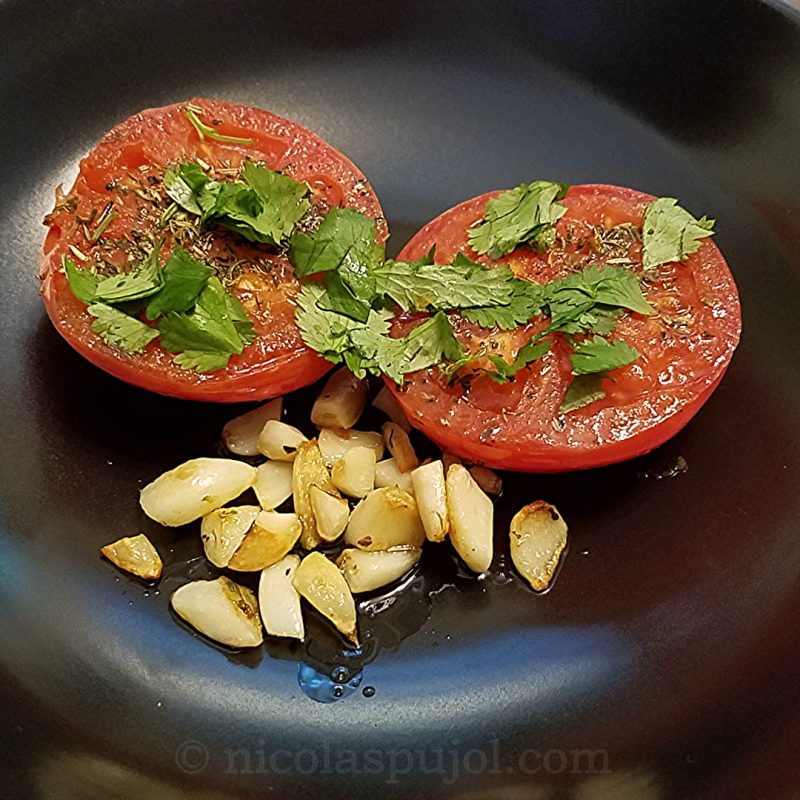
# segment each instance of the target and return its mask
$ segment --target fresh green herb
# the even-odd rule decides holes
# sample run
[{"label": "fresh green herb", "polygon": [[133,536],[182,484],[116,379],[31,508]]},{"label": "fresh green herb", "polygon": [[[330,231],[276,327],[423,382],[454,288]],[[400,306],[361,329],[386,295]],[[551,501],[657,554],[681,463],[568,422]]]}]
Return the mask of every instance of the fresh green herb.
[{"label": "fresh green herb", "polygon": [[99,278],[95,273],[88,269],[81,269],[75,264],[74,260],[65,255],[62,258],[63,268],[72,293],[81,301],[88,305],[94,302],[96,294]]},{"label": "fresh green herb", "polygon": [[597,306],[608,306],[626,309],[646,315],[655,314],[654,310],[644,298],[637,278],[625,268],[592,266],[581,272],[547,285],[547,301],[552,319],[551,329],[560,329],[566,322],[573,322]]},{"label": "fresh green herb", "polygon": [[188,350],[174,356],[174,360],[177,365],[186,370],[194,370],[198,372],[211,372],[227,367],[230,357],[230,353],[220,352],[194,351]]},{"label": "fresh green herb", "polygon": [[94,303],[88,306],[88,312],[97,319],[91,325],[93,331],[101,336],[107,344],[125,353],[134,354],[142,351],[152,341],[158,336],[158,331],[135,318],[104,303]]},{"label": "fresh green herb", "polygon": [[241,353],[246,343],[237,324],[237,318],[247,317],[238,301],[226,294],[218,278],[211,276],[190,313],[169,312],[159,321],[158,328],[161,338],[161,345],[167,350],[174,353],[191,353],[186,359],[196,361],[198,352],[214,355],[213,364],[219,364],[230,355]]},{"label": "fresh green herb", "polygon": [[162,270],[163,286],[150,300],[146,312],[147,319],[152,320],[168,312],[186,312],[194,305],[214,271],[212,267],[201,263],[192,258],[185,250],[176,245]]},{"label": "fresh green herb", "polygon": [[487,328],[496,327],[503,330],[510,330],[527,323],[533,316],[541,311],[545,303],[546,295],[544,286],[528,281],[514,278],[511,282],[511,294],[508,304],[500,305],[489,304],[482,306],[462,309],[461,313],[469,321]]},{"label": "fresh green herb", "polygon": [[163,280],[159,264],[159,258],[160,246],[156,245],[142,263],[127,273],[107,277],[98,281],[95,294],[95,300],[110,304],[116,304],[149,297],[160,291],[163,285]]},{"label": "fresh green herb", "polygon": [[594,333],[605,337],[616,330],[618,318],[623,314],[622,309],[597,305],[576,314],[573,318],[562,320],[558,328],[561,332],[572,335],[587,332]]},{"label": "fresh green herb", "polygon": [[433,366],[447,360],[458,360],[464,353],[454,334],[447,315],[440,310],[432,317],[416,326],[405,336],[400,338],[382,337],[378,342],[376,357],[378,369],[399,384],[403,383],[404,374]]},{"label": "fresh green herb", "polygon": [[582,375],[594,373],[604,373],[627,365],[638,359],[640,355],[636,349],[619,339],[611,341],[598,336],[594,336],[583,341],[576,343],[574,352],[570,356],[574,375]]},{"label": "fresh green herb", "polygon": [[333,208],[314,234],[296,233],[291,237],[289,257],[299,278],[324,272],[328,290],[320,303],[321,307],[346,315],[360,322],[366,322],[372,302],[376,299],[376,269],[383,259],[383,248],[375,241],[375,221],[354,210]]},{"label": "fresh green herb", "polygon": [[644,215],[643,234],[643,268],[648,270],[669,262],[684,260],[688,255],[696,252],[700,247],[702,239],[713,235],[714,220],[709,219],[705,216],[698,220],[677,204],[677,200],[673,198],[659,198],[648,205]]},{"label": "fresh green herb", "polygon": [[184,113],[186,117],[196,130],[201,140],[207,138],[215,141],[247,145],[256,143],[256,139],[239,137],[219,134],[215,128],[204,123],[199,119],[198,115],[206,113],[203,108],[193,104],[187,104]]},{"label": "fresh green herb", "polygon": [[569,385],[559,409],[560,413],[565,414],[588,405],[606,396],[606,392],[602,387],[602,381],[606,377],[604,373],[594,373],[576,376]]},{"label": "fresh green herb", "polygon": [[393,315],[391,311],[384,309],[376,310],[370,309],[366,322],[359,322],[348,316],[330,310],[325,288],[315,283],[305,283],[296,297],[297,305],[295,319],[306,344],[334,363],[343,360],[358,377],[364,377],[367,371],[379,373],[376,360],[379,339],[389,335],[389,321]]},{"label": "fresh green herb", "polygon": [[[298,277],[305,277],[310,275],[340,269],[343,265],[349,272],[362,276],[370,274],[382,259],[383,249],[376,242],[374,220],[354,210],[334,207],[330,210],[315,234],[295,233],[291,238],[289,255]],[[369,288],[374,294],[374,281]]]},{"label": "fresh green herb", "polygon": [[514,378],[520,371],[536,360],[544,356],[551,348],[551,342],[542,340],[542,335],[533,336],[525,345],[519,349],[514,360],[510,364],[496,354],[490,353],[484,348],[474,353],[466,353],[456,360],[444,365],[440,369],[441,374],[451,383],[456,379],[463,368],[486,357],[494,366],[494,370],[481,367],[478,371],[486,375],[496,382],[503,384]]},{"label": "fresh green herb", "polygon": [[531,338],[518,352],[513,362],[509,363],[499,356],[492,354],[486,355],[493,364],[496,370],[487,370],[487,375],[498,383],[505,383],[516,376],[520,371],[549,352],[551,347],[551,342],[547,340],[541,340],[541,337],[537,336]]},{"label": "fresh green herb", "polygon": [[200,216],[202,221],[211,220],[239,233],[250,241],[279,245],[288,239],[295,225],[309,209],[310,204],[306,197],[309,191],[308,186],[282,174],[249,162],[245,164],[242,173],[245,182],[221,183],[209,178],[197,163],[185,162],[164,174],[164,184],[171,199],[188,212]]},{"label": "fresh green herb", "polygon": [[508,267],[500,266],[489,269],[462,256],[449,265],[421,265],[416,263],[388,261],[376,270],[377,292],[391,299],[405,311],[416,310],[444,310],[461,309],[491,304],[501,306],[510,303],[513,292],[514,275]]},{"label": "fresh green herb", "polygon": [[114,210],[109,210],[108,213],[104,214],[98,222],[90,238],[90,242],[97,242],[113,219],[117,216],[117,212]]},{"label": "fresh green herb", "polygon": [[[214,191],[205,189],[211,181],[199,165],[193,162],[186,162],[181,164],[175,169],[168,169],[164,174],[163,180],[168,196],[179,206],[192,214],[203,215],[204,211],[200,204],[200,196],[204,194],[212,195]],[[219,184],[213,182],[215,186]]]},{"label": "fresh green herb", "polygon": [[532,183],[520,185],[514,189],[503,192],[487,201],[483,220],[468,231],[471,245],[476,252],[496,258],[510,252],[520,244],[527,243],[540,250],[552,246],[555,234],[555,224],[566,211],[566,207],[556,201],[563,199],[569,187],[563,184],[540,180]]}]

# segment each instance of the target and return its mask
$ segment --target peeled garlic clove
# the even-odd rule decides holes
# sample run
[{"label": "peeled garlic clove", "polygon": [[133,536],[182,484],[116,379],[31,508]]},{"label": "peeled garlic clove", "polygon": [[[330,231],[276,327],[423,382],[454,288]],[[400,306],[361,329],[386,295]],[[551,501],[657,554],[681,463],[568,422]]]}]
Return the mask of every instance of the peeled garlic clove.
[{"label": "peeled garlic clove", "polygon": [[219,458],[198,458],[186,462],[156,478],[141,491],[140,504],[147,516],[166,526],[178,526],[186,524],[207,514],[237,497],[255,483],[256,468],[239,461]]},{"label": "peeled garlic clove", "polygon": [[445,475],[442,461],[438,460],[421,466],[410,473],[420,517],[428,540],[436,542],[444,541],[450,527],[448,514]]},{"label": "peeled garlic clove", "polygon": [[300,559],[298,555],[287,555],[275,564],[263,570],[259,581],[258,598],[259,608],[264,626],[268,634],[274,636],[294,638],[302,640],[304,636],[304,626],[299,592],[294,588],[293,581]]},{"label": "peeled garlic clove", "polygon": [[316,486],[311,486],[310,491],[310,500],[319,536],[325,541],[333,541],[341,535],[347,524],[350,512],[349,505],[346,500],[331,495]]},{"label": "peeled garlic clove", "polygon": [[148,538],[143,534],[139,534],[133,537],[125,537],[101,548],[101,554],[119,568],[135,576],[149,581],[158,579],[161,575],[163,565],[160,556]]},{"label": "peeled garlic clove", "polygon": [[292,462],[274,461],[268,461],[258,467],[255,482],[253,487],[260,505],[266,510],[274,510],[289,498],[292,494],[292,476],[293,466]]},{"label": "peeled garlic clove", "polygon": [[493,553],[493,506],[491,501],[478,485],[465,467],[459,464],[452,464],[447,472],[446,483],[447,505],[450,524],[450,539],[459,555],[470,569],[478,573],[486,572],[491,564]]},{"label": "peeled garlic clove", "polygon": [[365,496],[374,488],[376,467],[375,451],[367,447],[356,447],[349,450],[333,464],[331,471],[331,477],[334,484],[342,493],[350,497],[361,498]]},{"label": "peeled garlic clove", "polygon": [[261,509],[257,506],[221,507],[202,518],[201,535],[206,556],[211,563],[220,568],[227,567],[233,555],[239,547],[255,521]]},{"label": "peeled garlic clove", "polygon": [[291,513],[279,513],[272,511],[260,511],[256,517],[255,521],[228,562],[228,568],[239,571],[259,571],[279,561],[292,549],[300,537],[302,526],[298,515]]},{"label": "peeled garlic clove", "polygon": [[345,534],[345,541],[350,545],[366,550],[387,550],[399,546],[421,547],[425,539],[425,533],[418,511],[416,502],[413,496],[395,487],[385,487],[371,492],[353,509]]},{"label": "peeled garlic clove", "polygon": [[543,501],[537,501],[522,508],[512,519],[510,529],[510,549],[512,560],[516,568],[535,591],[544,591],[550,584],[567,543],[567,525],[555,507]]},{"label": "peeled garlic clove", "polygon": [[358,647],[358,641],[355,603],[349,587],[344,577],[335,564],[319,552],[313,552],[304,557],[295,573],[293,584],[298,593],[324,616],[331,621],[342,634]]},{"label": "peeled garlic clove", "polygon": [[332,481],[315,439],[300,446],[294,463],[292,476],[294,508],[302,523],[301,545],[307,550],[319,545],[323,540],[317,528],[317,524],[310,498],[311,487],[316,486],[328,494],[339,497],[338,491]]},{"label": "peeled garlic clove", "polygon": [[502,478],[493,470],[484,466],[476,465],[468,468],[469,471],[473,478],[483,491],[488,494],[497,496],[502,494],[503,487]]},{"label": "peeled garlic clove", "polygon": [[382,587],[402,577],[417,563],[422,552],[420,548],[406,547],[399,547],[391,550],[381,551],[366,551],[355,548],[344,549],[336,561],[353,593],[369,592]]},{"label": "peeled garlic clove", "polygon": [[311,421],[320,428],[349,429],[355,424],[363,412],[366,403],[367,389],[366,381],[358,378],[346,368],[342,368],[333,373],[326,383],[321,393],[315,402],[311,412]]},{"label": "peeled garlic clove", "polygon": [[238,455],[247,456],[254,456],[260,454],[257,444],[259,436],[266,422],[270,420],[280,420],[282,409],[282,398],[276,398],[252,410],[231,420],[224,426],[222,434],[223,442],[228,450]]},{"label": "peeled garlic clove", "polygon": [[274,461],[293,461],[299,446],[308,441],[304,435],[299,429],[278,420],[268,420],[264,426],[258,438],[257,445],[259,452]]},{"label": "peeled garlic clove", "polygon": [[381,426],[385,442],[400,472],[409,472],[419,466],[419,460],[406,432],[401,426],[393,422],[388,422]]},{"label": "peeled garlic clove", "polygon": [[330,467],[350,449],[357,447],[369,447],[375,450],[376,461],[382,457],[384,450],[384,442],[381,434],[356,430],[338,431],[324,429],[319,432],[318,442],[320,451],[327,466]]},{"label": "peeled garlic clove", "polygon": [[410,494],[414,494],[413,484],[411,477],[413,473],[407,472],[401,472],[398,468],[394,458],[389,458],[376,463],[375,482],[376,488],[395,486]]},{"label": "peeled garlic clove", "polygon": [[170,600],[172,607],[179,616],[208,638],[231,647],[257,647],[263,642],[263,636],[256,597],[252,591],[235,583],[223,576],[213,580],[194,581],[178,588],[173,594]]},{"label": "peeled garlic clove", "polygon": [[405,432],[410,432],[411,426],[407,417],[398,403],[395,397],[385,385],[378,393],[372,403],[373,407],[381,411],[388,416],[391,421],[397,423]]}]

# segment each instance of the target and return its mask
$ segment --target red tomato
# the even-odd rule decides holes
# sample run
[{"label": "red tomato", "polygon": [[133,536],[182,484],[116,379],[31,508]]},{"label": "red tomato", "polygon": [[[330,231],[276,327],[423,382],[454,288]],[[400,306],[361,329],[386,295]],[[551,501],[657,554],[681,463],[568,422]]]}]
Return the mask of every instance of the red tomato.
[{"label": "red tomato", "polygon": [[[710,239],[705,239],[698,252],[684,261],[661,266],[655,279],[642,283],[645,296],[658,313],[651,317],[630,313],[621,318],[614,338],[621,338],[640,351],[641,358],[602,381],[607,397],[564,415],[558,411],[572,377],[568,345],[561,334],[554,334],[552,351],[502,387],[484,376],[462,385],[448,386],[435,369],[414,373],[401,388],[387,381],[412,423],[442,448],[470,461],[504,469],[548,472],[590,468],[626,460],[652,450],[680,430],[698,411],[721,380],[740,337],[741,313],[735,282],[720,251]],[[544,283],[616,256],[629,259],[630,269],[641,274],[641,244],[616,226],[629,222],[641,228],[645,206],[655,198],[633,190],[605,185],[572,186],[563,202],[569,209],[557,225],[558,240],[553,250],[541,254],[523,246],[493,263],[505,263],[520,277]],[[488,193],[452,208],[421,229],[398,255],[400,260],[416,260],[436,245],[436,262],[449,262],[459,251],[491,267],[492,261],[473,252],[468,243],[467,229],[481,218],[487,200],[498,193]],[[464,349],[475,353],[482,346],[512,361],[517,349],[546,324],[541,320],[510,332],[483,329],[454,315],[450,318]],[[400,330],[412,323],[400,319]]]},{"label": "red tomato", "polygon": [[[202,232],[204,253],[230,291],[240,299],[254,323],[258,338],[222,370],[201,374],[179,368],[156,340],[142,354],[126,355],[108,346],[91,329],[92,320],[84,304],[74,297],[61,270],[62,255],[69,255],[80,266],[109,264],[117,267],[135,263],[142,256],[138,244],[155,236],[166,239],[161,251],[165,257],[177,242],[185,246],[186,232],[173,224],[160,228],[159,221],[169,203],[162,182],[165,169],[187,160],[202,159],[218,176],[235,175],[245,158],[261,162],[310,185],[313,210],[323,214],[333,205],[350,207],[376,219],[379,239],[384,241],[388,233],[377,198],[363,175],[345,156],[305,128],[259,109],[198,98],[189,102],[204,109],[200,119],[223,135],[256,140],[251,145],[202,139],[184,114],[186,103],[145,110],[112,129],[82,162],[74,186],[45,220],[48,227],[40,270],[41,294],[49,316],[60,333],[78,352],[109,373],[146,389],[175,397],[225,402],[260,399],[283,394],[315,381],[332,365],[303,344],[294,322],[294,296],[299,286],[287,257],[264,246],[249,244],[235,234],[216,227]],[[91,241],[105,208],[115,211],[100,237]]]}]

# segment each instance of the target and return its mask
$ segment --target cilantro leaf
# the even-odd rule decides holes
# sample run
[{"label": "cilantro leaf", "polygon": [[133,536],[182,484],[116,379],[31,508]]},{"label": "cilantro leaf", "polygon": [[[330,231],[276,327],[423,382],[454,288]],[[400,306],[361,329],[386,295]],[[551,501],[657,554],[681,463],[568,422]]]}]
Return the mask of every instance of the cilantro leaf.
[{"label": "cilantro leaf", "polygon": [[343,360],[358,377],[363,377],[369,371],[379,374],[376,358],[379,339],[389,337],[389,321],[393,315],[391,311],[384,309],[378,310],[370,309],[366,322],[359,322],[349,317],[326,308],[326,290],[318,284],[308,283],[303,285],[296,299],[297,305],[295,319],[304,342],[333,363]]},{"label": "cilantro leaf", "polygon": [[93,331],[101,336],[108,345],[128,354],[134,354],[140,352],[154,339],[158,337],[158,331],[133,317],[104,303],[92,303],[87,309],[89,313],[96,318],[91,327]]},{"label": "cilantro leaf", "polygon": [[278,244],[288,239],[295,225],[310,208],[310,204],[306,197],[310,187],[287,176],[247,161],[243,169],[243,178],[260,202],[261,210],[250,219],[240,219],[239,222],[247,222],[260,237],[255,240]]},{"label": "cilantro leaf", "polygon": [[588,405],[606,396],[606,392],[602,387],[602,381],[606,376],[602,373],[585,374],[575,377],[568,387],[559,409],[560,413],[565,414]]},{"label": "cilantro leaf", "polygon": [[480,368],[478,371],[483,373],[498,383],[503,384],[514,378],[520,371],[534,361],[544,356],[551,348],[551,341],[542,341],[542,335],[533,336],[525,345],[520,348],[514,360],[510,364],[499,356],[488,352],[483,348],[474,353],[466,353],[456,360],[441,367],[440,372],[450,383],[456,378],[461,369],[483,358],[487,358],[494,366],[495,370]]},{"label": "cilantro leaf", "polygon": [[702,239],[713,235],[714,221],[706,218],[696,219],[688,212],[679,206],[675,198],[659,198],[648,205],[644,215],[643,234],[643,267],[647,270],[669,262],[684,260],[688,255],[696,252],[700,247]]},{"label": "cilantro leaf", "polygon": [[647,315],[655,313],[644,297],[636,277],[625,268],[615,267],[591,266],[585,270],[547,285],[547,301],[552,319],[551,329],[560,329],[565,323],[574,321],[597,305],[616,306]]},{"label": "cilantro leaf", "polygon": [[159,256],[160,246],[156,245],[141,265],[133,269],[128,273],[106,277],[97,281],[94,300],[110,304],[126,302],[151,296],[160,290],[164,284],[159,264]]},{"label": "cilantro leaf", "polygon": [[336,363],[340,360],[343,352],[351,347],[350,332],[360,327],[358,322],[344,315],[323,308],[317,304],[325,301],[326,291],[320,284],[306,283],[301,288],[296,298],[295,320],[304,342],[327,359]]},{"label": "cilantro leaf", "polygon": [[534,361],[544,356],[551,348],[551,341],[542,340],[538,337],[532,337],[518,352],[513,362],[509,364],[502,358],[494,354],[488,354],[487,356],[495,367],[494,371],[488,370],[486,374],[498,383],[505,383]]},{"label": "cilantro leaf", "polygon": [[640,357],[640,353],[621,339],[610,341],[599,336],[595,336],[575,344],[575,352],[570,356],[574,375],[583,375],[593,373],[607,372],[614,369],[626,366]]},{"label": "cilantro leaf", "polygon": [[411,372],[433,366],[444,360],[456,360],[464,354],[461,346],[454,334],[447,315],[440,310],[433,316],[410,331],[406,336],[398,338],[385,337],[378,340],[376,359],[379,369],[397,383],[402,383],[405,374]]},{"label": "cilantro leaf", "polygon": [[370,310],[370,306],[358,299],[344,282],[338,270],[327,273],[327,290],[318,303],[321,308],[343,314],[360,322],[367,322]]},{"label": "cilantro leaf", "polygon": [[200,372],[209,372],[224,368],[229,364],[230,354],[225,352],[195,351],[188,350],[174,356],[174,360],[177,365],[184,369]]},{"label": "cilantro leaf", "polygon": [[592,307],[585,311],[581,311],[572,318],[563,321],[558,328],[561,332],[572,335],[587,332],[595,333],[602,336],[606,336],[616,330],[618,318],[623,314],[622,309],[598,305]]},{"label": "cilantro leaf", "polygon": [[521,184],[514,189],[503,192],[487,201],[483,220],[468,230],[469,242],[476,252],[496,258],[510,252],[520,244],[529,243],[539,250],[552,246],[556,222],[566,211],[566,207],[556,201],[565,197],[568,187],[563,184],[541,180],[526,184]]},{"label": "cilantro leaf", "polygon": [[191,313],[169,312],[159,321],[158,328],[161,335],[161,345],[167,350],[174,353],[181,353],[198,351],[220,355],[224,354],[228,355],[242,353],[245,343],[236,324],[234,313],[239,316],[238,301],[232,302],[233,298],[226,294],[218,278],[212,277],[208,281],[206,286],[199,296]]},{"label": "cilantro leaf", "polygon": [[250,344],[257,336],[254,325],[241,302],[233,295],[226,293],[224,295],[227,313],[232,321],[234,326],[244,345]]},{"label": "cilantro leaf", "polygon": [[163,180],[168,196],[181,207],[192,214],[201,215],[205,212],[200,204],[200,197],[204,192],[211,181],[198,164],[191,162],[187,162],[179,165],[177,169],[169,169],[165,172]]},{"label": "cilantro leaf", "polygon": [[310,275],[344,268],[350,275],[350,279],[357,285],[359,277],[365,279],[369,286],[369,277],[382,259],[384,249],[376,243],[374,220],[354,210],[335,207],[330,210],[315,234],[296,233],[291,237],[289,255],[297,276],[301,278]]},{"label": "cilantro leaf", "polygon": [[62,265],[71,290],[75,297],[89,306],[95,299],[97,292],[97,285],[100,279],[92,270],[79,268],[71,258],[66,255],[62,257]]},{"label": "cilantro leaf", "polygon": [[165,173],[164,180],[168,195],[185,210],[206,220],[212,220],[236,232],[251,241],[279,245],[287,240],[296,224],[309,208],[310,204],[306,197],[309,191],[308,186],[282,174],[247,161],[243,169],[244,182],[221,183],[209,178],[196,162],[186,162]]},{"label": "cilantro leaf", "polygon": [[488,305],[464,309],[460,312],[469,321],[487,328],[497,327],[503,330],[510,330],[527,323],[533,316],[541,311],[545,301],[546,295],[544,286],[528,281],[514,278],[511,282],[511,295],[507,305]]},{"label": "cilantro leaf", "polygon": [[163,285],[160,291],[153,295],[147,306],[146,316],[150,321],[169,311],[188,311],[194,304],[213,273],[213,268],[197,261],[177,245],[172,251],[162,271]]},{"label": "cilantro leaf", "polygon": [[514,276],[508,267],[487,268],[466,258],[466,263],[457,260],[449,265],[434,265],[403,262],[387,262],[376,270],[376,291],[397,303],[404,311],[415,310],[449,310],[488,305],[504,305],[511,301]]}]

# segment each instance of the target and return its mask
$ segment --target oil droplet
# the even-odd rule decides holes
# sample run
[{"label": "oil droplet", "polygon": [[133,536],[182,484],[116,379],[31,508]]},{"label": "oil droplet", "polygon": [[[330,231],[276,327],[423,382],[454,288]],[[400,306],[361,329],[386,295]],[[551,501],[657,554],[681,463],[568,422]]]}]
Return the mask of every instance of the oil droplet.
[{"label": "oil droplet", "polygon": [[363,696],[369,698],[374,696],[376,692],[375,688],[371,686],[365,686],[362,692]]},{"label": "oil droplet", "polygon": [[362,680],[362,676],[360,672],[348,681],[349,671],[344,668],[346,674],[342,683],[336,683],[332,676],[321,672],[307,664],[301,662],[298,666],[298,684],[305,695],[316,702],[327,703],[336,702],[352,694],[356,691]]},{"label": "oil droplet", "polygon": [[331,672],[331,678],[337,683],[342,683],[346,682],[349,676],[349,670],[345,667],[340,665],[335,667]]}]

